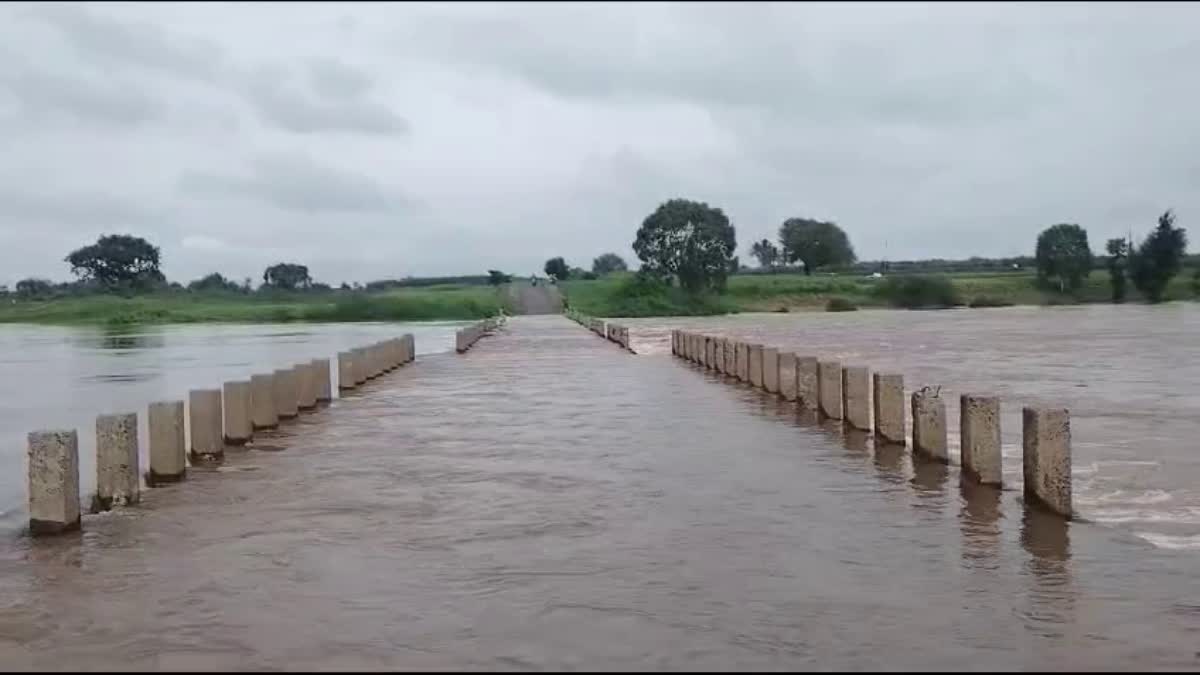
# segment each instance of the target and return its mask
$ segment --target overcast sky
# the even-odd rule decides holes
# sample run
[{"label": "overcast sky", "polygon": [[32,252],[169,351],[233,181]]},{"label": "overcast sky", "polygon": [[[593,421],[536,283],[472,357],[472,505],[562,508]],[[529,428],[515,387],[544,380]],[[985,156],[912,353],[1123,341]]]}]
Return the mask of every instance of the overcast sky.
[{"label": "overcast sky", "polygon": [[1057,222],[1079,222],[1099,253],[1107,237],[1145,232],[1168,206],[1197,239],[1200,202],[1200,6],[1192,4],[689,4],[185,4],[145,3],[68,5],[3,3],[0,15],[0,284],[32,275],[67,280],[66,253],[104,233],[135,233],[161,246],[166,276],[185,282],[215,270],[240,280],[279,260],[306,263],[317,280],[334,283],[406,276],[483,273],[489,267],[526,275],[556,254],[581,267],[610,249],[634,262],[631,244],[640,221],[666,199],[683,196],[722,207],[736,225],[740,255],[791,215],[834,220],[845,228],[863,260],[1031,254],[1038,230]]}]

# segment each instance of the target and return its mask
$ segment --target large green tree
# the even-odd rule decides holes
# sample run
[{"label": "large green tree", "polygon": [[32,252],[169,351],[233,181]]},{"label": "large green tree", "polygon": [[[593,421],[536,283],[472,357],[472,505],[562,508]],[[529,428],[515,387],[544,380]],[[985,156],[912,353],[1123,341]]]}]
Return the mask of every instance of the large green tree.
[{"label": "large green tree", "polygon": [[1174,227],[1175,217],[1169,209],[1159,218],[1157,227],[1146,237],[1131,257],[1131,277],[1136,288],[1152,303],[1157,303],[1162,301],[1171,278],[1180,271],[1187,242],[1185,229]]},{"label": "large green tree", "polygon": [[736,244],[736,231],[723,211],[706,203],[680,199],[672,199],[662,204],[651,214],[645,218],[637,233],[633,248],[642,263],[641,271],[644,275],[664,280],[678,278],[681,287],[693,293],[708,288],[723,288]]},{"label": "large green tree", "polygon": [[85,281],[94,281],[106,287],[129,287],[163,281],[163,276],[159,270],[160,260],[160,250],[143,238],[127,235],[102,235],[95,243],[78,249],[67,255],[65,261],[71,265],[71,272]]},{"label": "large green tree", "polygon": [[1086,230],[1076,224],[1063,223],[1048,227],[1039,234],[1036,245],[1035,258],[1039,282],[1043,284],[1057,284],[1060,291],[1077,290],[1090,271],[1093,261]]},{"label": "large green tree", "polygon": [[810,275],[818,268],[833,265],[848,265],[856,262],[856,254],[845,232],[833,222],[802,218],[789,218],[780,226],[779,238],[785,262],[802,261],[806,275]]},{"label": "large green tree", "polygon": [[759,262],[761,268],[768,269],[773,268],[780,256],[780,250],[769,240],[765,238],[760,241],[754,243],[751,248],[751,253]]},{"label": "large green tree", "polygon": [[203,292],[210,292],[219,291],[235,293],[242,292],[243,288],[235,282],[224,277],[219,273],[214,272],[200,279],[190,282],[187,287],[188,291]]},{"label": "large green tree", "polygon": [[592,268],[592,272],[597,275],[603,275],[618,271],[626,271],[628,268],[626,263],[618,254],[609,252],[602,254],[594,259]]},{"label": "large green tree", "polygon": [[570,270],[562,256],[549,259],[544,263],[544,272],[549,276],[559,281],[567,280],[570,275]]},{"label": "large green tree", "polygon": [[1114,238],[1108,240],[1106,244],[1106,251],[1108,255],[1107,265],[1110,276],[1111,293],[1112,303],[1123,303],[1126,295],[1126,270],[1128,259],[1128,244],[1124,238]]},{"label": "large green tree", "polygon": [[266,268],[263,274],[264,286],[274,289],[283,290],[294,290],[308,288],[313,284],[307,266],[293,263],[279,263]]}]

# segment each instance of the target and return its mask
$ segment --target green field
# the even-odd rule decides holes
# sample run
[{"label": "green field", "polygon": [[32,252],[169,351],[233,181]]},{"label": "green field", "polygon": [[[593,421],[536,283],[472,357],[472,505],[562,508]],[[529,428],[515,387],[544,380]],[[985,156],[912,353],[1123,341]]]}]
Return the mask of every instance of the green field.
[{"label": "green field", "polygon": [[255,294],[168,292],[127,297],[111,295],[88,295],[41,301],[23,301],[0,304],[0,323],[106,324],[231,322],[247,323],[448,320],[470,320],[494,315],[501,308],[511,312],[507,297],[490,286],[441,285],[419,288],[407,288],[372,293],[360,292]]},{"label": "green field", "polygon": [[[823,310],[830,298],[841,297],[861,307],[888,307],[890,302],[878,292],[883,280],[860,276],[819,274],[810,277],[792,274],[736,275],[730,278],[725,292],[693,298],[676,288],[654,288],[633,284],[628,273],[590,281],[569,281],[563,284],[569,306],[587,314],[600,317],[624,317],[716,314],[736,311],[761,312]],[[991,305],[1045,305],[1108,302],[1110,298],[1109,276],[1106,272],[1094,270],[1078,293],[1060,293],[1041,290],[1036,286],[1034,274],[1025,272],[967,273],[947,275],[965,304]],[[1168,289],[1168,300],[1195,299],[1189,270],[1173,279]],[[1126,301],[1138,303],[1142,299],[1131,286]]]}]

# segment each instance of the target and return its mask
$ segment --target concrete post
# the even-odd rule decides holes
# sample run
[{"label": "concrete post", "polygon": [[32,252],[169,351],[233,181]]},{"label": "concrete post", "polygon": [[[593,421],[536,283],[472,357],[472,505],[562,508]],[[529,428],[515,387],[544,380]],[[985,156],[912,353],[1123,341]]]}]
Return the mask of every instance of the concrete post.
[{"label": "concrete post", "polygon": [[981,484],[1002,485],[1002,468],[1000,422],[1000,403],[998,397],[966,394],[961,394],[960,399],[960,447],[962,467],[964,473]]},{"label": "concrete post", "polygon": [[789,352],[778,353],[778,368],[779,390],[782,397],[788,401],[795,401],[797,397],[797,365],[796,354]]},{"label": "concrete post", "polygon": [[149,448],[150,467],[147,477],[147,485],[153,486],[182,481],[186,473],[186,454],[184,408],[184,401],[153,402],[148,408]]},{"label": "concrete post", "polygon": [[779,386],[780,375],[779,366],[779,353],[777,348],[769,347],[764,347],[762,353],[763,383],[763,387],[767,392],[774,393],[778,393],[780,389]]},{"label": "concrete post", "polygon": [[899,374],[885,374],[875,373],[873,377],[873,389],[875,434],[878,440],[891,444],[906,445],[905,420],[905,408],[903,376]]},{"label": "concrete post", "polygon": [[251,417],[253,429],[275,429],[278,425],[278,418],[277,409],[274,399],[274,374],[257,374],[252,376],[250,381]]},{"label": "concrete post", "polygon": [[274,383],[273,396],[278,420],[288,420],[296,417],[298,413],[297,403],[298,399],[294,369],[280,369],[274,371],[273,385]]},{"label": "concrete post", "polygon": [[340,352],[337,354],[338,376],[338,386],[339,390],[349,390],[355,388],[355,379],[353,363],[353,356],[352,352]]},{"label": "concrete post", "polygon": [[819,365],[817,357],[804,356],[796,355],[797,399],[803,407],[809,410],[818,410],[820,394],[819,379]]},{"label": "concrete post", "polygon": [[317,373],[311,362],[294,365],[294,369],[297,374],[298,382],[298,395],[297,406],[299,410],[310,410],[315,408],[317,400]]},{"label": "concrete post", "polygon": [[854,429],[866,431],[871,431],[871,415],[870,380],[868,368],[859,366],[844,366],[842,372],[843,412],[847,424]]},{"label": "concrete post", "polygon": [[189,391],[189,422],[191,454],[193,461],[213,461],[223,458],[222,409],[221,390],[210,389]]},{"label": "concrete post", "polygon": [[28,504],[30,533],[35,536],[50,535],[80,529],[79,467],[77,434],[74,430],[64,431],[43,431],[28,433]]},{"label": "concrete post", "polygon": [[725,367],[724,371],[726,375],[736,377],[737,373],[736,346],[737,342],[728,338],[723,338],[724,346]]},{"label": "concrete post", "polygon": [[673,328],[670,332],[670,340],[671,352],[672,356],[677,355],[677,330]]},{"label": "concrete post", "polygon": [[412,334],[404,334],[403,339],[405,348],[404,351],[404,363],[412,362],[415,358],[415,342]]},{"label": "concrete post", "polygon": [[137,414],[100,415],[96,422],[96,463],[97,489],[93,505],[93,512],[107,511],[114,505],[137,504],[140,498]]},{"label": "concrete post", "polygon": [[935,390],[926,387],[920,391],[913,393],[911,398],[913,431],[913,442],[914,452],[920,453],[942,463],[948,463],[946,415],[944,402]]},{"label": "concrete post", "polygon": [[749,382],[749,347],[747,343],[739,341],[736,346],[736,359],[737,376],[740,382]]},{"label": "concrete post", "polygon": [[689,332],[686,336],[686,356],[687,360],[693,362],[695,361],[696,344],[696,335]]},{"label": "concrete post", "polygon": [[358,347],[352,350],[353,356],[352,361],[354,372],[354,381],[356,385],[360,385],[364,383],[368,380],[368,373],[369,365],[365,348]]},{"label": "concrete post", "polygon": [[313,359],[311,363],[316,379],[316,399],[318,403],[329,402],[332,398],[332,388],[330,368],[330,361],[326,358]]},{"label": "concrete post", "polygon": [[1023,460],[1024,490],[1026,497],[1047,507],[1054,512],[1068,519],[1073,518],[1071,436],[1068,411],[1064,409],[1043,409],[1024,407],[1023,412]]},{"label": "concrete post", "polygon": [[749,346],[749,380],[751,385],[761,389],[763,382],[763,346],[759,344],[754,344]]},{"label": "concrete post", "polygon": [[727,353],[728,345],[728,339],[718,337],[715,351],[716,361],[716,368],[719,373],[724,374],[728,374],[728,357]]},{"label": "concrete post", "polygon": [[224,442],[229,445],[242,445],[251,440],[253,428],[252,418],[251,385],[250,381],[230,381],[223,384]]},{"label": "concrete post", "polygon": [[843,418],[842,401],[842,391],[841,366],[840,362],[827,362],[823,361],[818,363],[818,389],[819,411],[827,418],[838,420]]}]

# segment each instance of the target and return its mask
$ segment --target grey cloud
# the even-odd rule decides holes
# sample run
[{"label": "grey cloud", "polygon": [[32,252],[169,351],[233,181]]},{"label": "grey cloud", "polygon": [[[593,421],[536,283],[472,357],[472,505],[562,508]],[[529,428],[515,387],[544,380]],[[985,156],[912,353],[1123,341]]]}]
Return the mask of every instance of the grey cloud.
[{"label": "grey cloud", "polygon": [[[409,123],[386,106],[372,101],[354,100],[331,102],[314,100],[291,83],[286,71],[277,67],[264,67],[249,76],[243,89],[244,96],[263,120],[295,133],[346,132],[381,135],[394,135],[408,133]],[[343,80],[343,90],[347,86]]]},{"label": "grey cloud", "polygon": [[361,98],[373,87],[373,79],[362,70],[332,59],[319,59],[310,63],[308,73],[311,86],[316,93],[326,98],[345,99]]},{"label": "grey cloud", "polygon": [[410,202],[397,190],[386,188],[365,175],[317,164],[306,157],[287,155],[272,155],[255,160],[248,175],[231,175],[205,171],[188,171],[180,178],[179,187],[182,192],[195,196],[236,196],[266,202],[284,210],[309,213],[330,212],[386,212],[407,206]]},{"label": "grey cloud", "polygon": [[43,124],[54,118],[66,118],[72,121],[115,127],[136,127],[164,116],[167,107],[162,101],[145,90],[116,76],[100,79],[58,74],[29,66],[17,59],[4,58],[0,68],[0,90],[7,90],[20,112],[35,123]]},{"label": "grey cloud", "polygon": [[131,199],[95,192],[87,192],[46,186],[21,188],[16,186],[17,181],[11,175],[0,182],[0,222],[6,222],[17,228],[47,226],[77,230],[89,230],[98,227],[138,227],[161,224],[163,215],[155,209],[146,207]]}]

